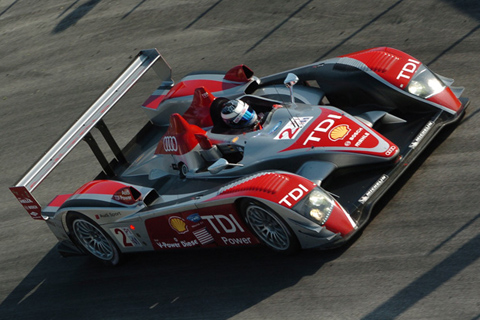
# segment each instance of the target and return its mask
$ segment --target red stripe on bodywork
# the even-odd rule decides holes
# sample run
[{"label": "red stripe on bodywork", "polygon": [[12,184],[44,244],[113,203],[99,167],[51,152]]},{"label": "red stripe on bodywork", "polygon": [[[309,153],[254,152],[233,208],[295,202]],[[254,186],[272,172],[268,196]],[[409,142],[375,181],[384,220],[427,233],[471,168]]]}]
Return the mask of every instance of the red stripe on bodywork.
[{"label": "red stripe on bodywork", "polygon": [[95,180],[87,183],[77,190],[74,194],[105,194],[112,195],[120,189],[128,186],[119,182],[108,180]]},{"label": "red stripe on bodywork", "polygon": [[143,107],[151,109],[156,109],[166,96],[167,95],[152,95],[144,102]]},{"label": "red stripe on bodywork", "polygon": [[63,195],[59,195],[54,198],[47,206],[48,207],[60,207],[66,200],[72,196],[72,194],[65,194]]}]

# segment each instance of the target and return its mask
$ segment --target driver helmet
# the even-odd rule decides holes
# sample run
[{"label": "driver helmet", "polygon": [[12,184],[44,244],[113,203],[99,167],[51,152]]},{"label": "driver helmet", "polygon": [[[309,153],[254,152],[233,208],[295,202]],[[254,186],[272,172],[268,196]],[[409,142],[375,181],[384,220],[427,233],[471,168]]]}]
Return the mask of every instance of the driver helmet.
[{"label": "driver helmet", "polygon": [[255,111],[246,103],[241,100],[230,100],[224,104],[221,114],[223,121],[229,126],[233,128],[245,128],[253,126],[257,120],[257,115]]}]

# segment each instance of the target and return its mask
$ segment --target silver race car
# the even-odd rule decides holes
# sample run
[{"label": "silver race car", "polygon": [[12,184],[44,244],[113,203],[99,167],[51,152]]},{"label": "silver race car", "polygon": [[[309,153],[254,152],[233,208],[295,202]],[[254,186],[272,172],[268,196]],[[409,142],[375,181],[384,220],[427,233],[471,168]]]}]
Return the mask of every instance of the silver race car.
[{"label": "silver race car", "polygon": [[[376,202],[445,126],[459,121],[470,101],[461,97],[464,88],[452,87],[453,80],[434,73],[414,57],[395,49],[382,47],[349,54],[260,78],[244,65],[239,65],[226,72],[195,72],[174,83],[169,66],[156,49],[142,51],[104,93],[11,190],[33,219],[44,220],[59,240],[58,250],[65,255],[86,253],[110,265],[117,265],[125,253],[203,247],[264,245],[278,252],[289,253],[308,248],[331,248],[345,243],[365,225]],[[88,143],[103,169],[95,178],[72,193],[58,195],[43,208],[31,193],[82,139]],[[120,148],[103,118],[150,68],[158,77],[157,88],[141,106],[149,120],[125,147]],[[113,153],[114,159],[108,161],[90,131],[95,128],[100,132]]]}]

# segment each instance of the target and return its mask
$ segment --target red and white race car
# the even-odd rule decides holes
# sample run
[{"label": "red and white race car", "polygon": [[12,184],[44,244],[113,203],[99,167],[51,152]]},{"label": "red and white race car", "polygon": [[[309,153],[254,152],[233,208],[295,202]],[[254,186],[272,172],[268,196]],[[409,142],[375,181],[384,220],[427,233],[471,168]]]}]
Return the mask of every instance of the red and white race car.
[{"label": "red and white race car", "polygon": [[[237,66],[226,72],[194,72],[175,84],[171,78],[171,69],[156,49],[142,51],[105,92],[11,190],[32,218],[45,221],[60,242],[58,248],[62,254],[86,253],[110,265],[117,265],[124,253],[201,247],[265,245],[279,252],[290,253],[302,248],[327,248],[342,245],[364,226],[375,203],[426,147],[445,125],[458,122],[468,104],[468,99],[460,98],[464,88],[451,87],[453,80],[435,74],[418,60],[398,50],[382,47],[349,54],[261,78],[244,65]],[[87,142],[104,169],[96,178],[72,193],[59,195],[43,208],[31,193],[82,139]],[[125,94],[150,68],[159,76],[158,87],[142,105],[149,120],[124,148],[120,148],[102,119]],[[94,128],[99,130],[116,157],[108,161],[89,132]],[[248,128],[238,125],[248,119]],[[226,115],[233,110],[239,114],[235,116]]]}]

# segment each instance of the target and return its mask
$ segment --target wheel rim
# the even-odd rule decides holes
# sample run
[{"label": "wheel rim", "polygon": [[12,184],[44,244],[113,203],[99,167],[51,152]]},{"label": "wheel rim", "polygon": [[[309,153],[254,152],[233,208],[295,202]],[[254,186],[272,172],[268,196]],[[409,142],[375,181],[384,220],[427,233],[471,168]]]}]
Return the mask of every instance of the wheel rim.
[{"label": "wheel rim", "polygon": [[78,219],[73,222],[73,230],[77,238],[82,245],[92,254],[96,257],[105,260],[111,260],[114,256],[114,250],[111,243],[101,231],[101,230],[91,223],[82,219]]},{"label": "wheel rim", "polygon": [[246,210],[245,217],[247,221],[259,238],[265,242],[269,246],[278,250],[287,250],[290,245],[290,240],[289,233],[285,226],[277,216],[264,208],[251,204]]}]

